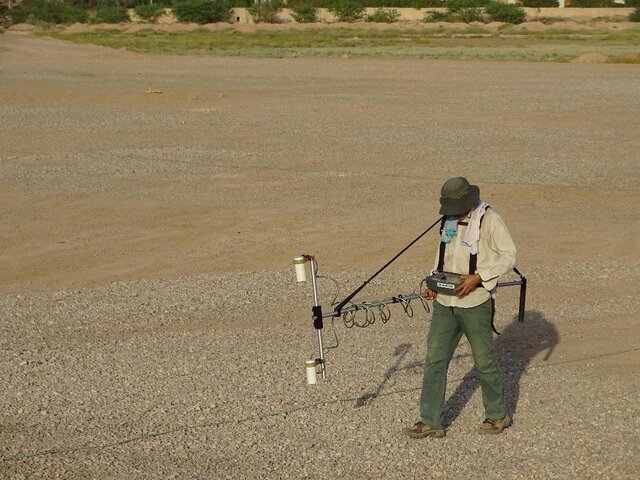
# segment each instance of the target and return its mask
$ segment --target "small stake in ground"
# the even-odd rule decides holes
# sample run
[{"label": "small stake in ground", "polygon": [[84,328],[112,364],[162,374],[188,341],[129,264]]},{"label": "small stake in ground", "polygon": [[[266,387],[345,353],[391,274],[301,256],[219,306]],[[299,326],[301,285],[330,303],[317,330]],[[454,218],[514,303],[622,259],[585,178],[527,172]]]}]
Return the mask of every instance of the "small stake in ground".
[{"label": "small stake in ground", "polygon": [[149,86],[145,93],[150,94],[162,94],[163,92],[162,90],[154,89],[153,90],[152,85],[153,84],[149,83]]}]

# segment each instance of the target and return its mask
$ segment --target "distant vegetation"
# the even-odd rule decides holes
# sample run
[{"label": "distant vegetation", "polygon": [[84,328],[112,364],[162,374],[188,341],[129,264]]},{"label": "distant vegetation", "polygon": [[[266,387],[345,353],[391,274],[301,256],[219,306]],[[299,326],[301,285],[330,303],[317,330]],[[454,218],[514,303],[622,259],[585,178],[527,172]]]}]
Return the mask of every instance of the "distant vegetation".
[{"label": "distant vegetation", "polygon": [[201,24],[223,22],[229,20],[231,5],[227,0],[176,0],[173,7],[173,11],[178,21],[187,23],[191,22]]},{"label": "distant vegetation", "polygon": [[139,4],[134,7],[134,11],[138,17],[146,21],[154,24],[164,11],[164,7],[156,4]]},{"label": "distant vegetation", "polygon": [[[558,0],[519,0],[520,4],[505,4],[492,0],[290,0],[261,0],[257,4],[252,0],[24,0],[19,4],[10,9],[4,4],[0,4],[0,26],[8,26],[15,23],[50,24],[95,23],[124,23],[130,21],[130,8],[142,20],[155,23],[167,8],[172,9],[178,21],[202,24],[229,21],[231,7],[246,7],[255,23],[281,23],[285,21],[281,14],[283,7],[289,8],[294,21],[301,23],[312,23],[318,21],[318,8],[328,8],[340,22],[368,22],[391,23],[401,20],[398,8],[421,8],[446,7],[447,11],[429,11],[425,16],[425,21],[470,22],[496,21],[516,24],[526,20],[522,7],[558,7]],[[624,5],[617,4],[612,0],[572,0],[569,7],[640,7],[640,0],[626,0]],[[637,12],[628,17],[632,21],[637,21]],[[366,8],[375,9],[372,13],[366,14]]]},{"label": "distant vegetation", "polygon": [[22,3],[10,9],[8,13],[11,23],[32,23],[41,22],[61,24],[76,23],[86,23],[89,18],[89,11],[82,6],[71,3],[67,3],[60,0],[24,0]]},{"label": "distant vegetation", "polygon": [[279,15],[283,7],[283,2],[280,0],[263,0],[262,2],[254,3],[248,8],[249,15],[251,16],[254,23],[282,23],[283,21]]},{"label": "distant vegetation", "polygon": [[349,23],[358,21],[363,19],[365,6],[360,2],[352,0],[336,0],[329,8],[339,22],[347,22]]},{"label": "distant vegetation", "polygon": [[558,8],[559,4],[558,0],[522,0],[520,4],[524,7],[537,8]]},{"label": "distant vegetation", "polygon": [[393,23],[399,21],[400,17],[400,14],[398,10],[394,8],[386,8],[378,7],[372,14],[368,14],[365,18],[367,22],[384,23]]},{"label": "distant vegetation", "polygon": [[309,3],[300,3],[292,6],[292,16],[295,21],[299,23],[314,23],[318,21],[317,8]]}]

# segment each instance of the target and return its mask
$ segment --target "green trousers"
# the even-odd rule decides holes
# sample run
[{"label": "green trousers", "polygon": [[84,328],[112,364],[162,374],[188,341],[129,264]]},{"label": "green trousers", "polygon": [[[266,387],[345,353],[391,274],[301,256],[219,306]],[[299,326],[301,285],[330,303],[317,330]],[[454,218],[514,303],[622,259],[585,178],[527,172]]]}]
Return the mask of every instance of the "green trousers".
[{"label": "green trousers", "polygon": [[420,404],[420,413],[423,423],[433,427],[442,427],[443,423],[448,366],[463,333],[468,340],[472,350],[475,366],[481,386],[486,418],[494,420],[505,418],[507,412],[504,397],[504,393],[498,357],[493,344],[493,334],[491,325],[492,309],[491,299],[486,302],[473,308],[446,307],[437,302],[433,302],[433,314],[427,340],[427,350]]}]

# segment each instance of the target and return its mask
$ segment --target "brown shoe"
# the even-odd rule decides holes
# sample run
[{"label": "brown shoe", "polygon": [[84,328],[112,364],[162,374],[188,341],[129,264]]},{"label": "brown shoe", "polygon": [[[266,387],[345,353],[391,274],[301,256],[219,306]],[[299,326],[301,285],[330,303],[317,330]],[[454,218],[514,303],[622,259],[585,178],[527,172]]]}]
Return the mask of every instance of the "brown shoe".
[{"label": "brown shoe", "polygon": [[441,427],[438,428],[427,425],[422,422],[417,422],[411,427],[405,427],[402,432],[412,438],[416,438],[416,439],[428,437],[441,438],[445,437],[445,430]]},{"label": "brown shoe", "polygon": [[482,424],[479,428],[479,433],[486,434],[497,434],[502,433],[504,429],[508,428],[512,423],[511,417],[508,413],[504,418],[496,420],[492,420],[488,418],[485,419]]}]

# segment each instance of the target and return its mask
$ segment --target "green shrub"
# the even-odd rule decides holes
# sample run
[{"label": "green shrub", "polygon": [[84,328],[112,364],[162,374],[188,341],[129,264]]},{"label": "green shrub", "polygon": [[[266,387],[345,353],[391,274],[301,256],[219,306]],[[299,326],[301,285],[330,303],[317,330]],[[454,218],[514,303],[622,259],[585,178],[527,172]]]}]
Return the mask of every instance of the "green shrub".
[{"label": "green shrub", "polygon": [[480,8],[466,8],[459,10],[456,14],[459,20],[465,23],[478,22],[482,21],[482,13]]},{"label": "green shrub", "polygon": [[78,7],[65,3],[59,2],[60,6],[59,15],[59,23],[69,24],[70,23],[87,23],[89,18],[88,12]]},{"label": "green shrub", "polygon": [[446,4],[447,8],[447,12],[433,11],[426,12],[423,21],[426,22],[463,22],[468,23],[482,21],[482,8],[492,3],[491,0],[449,0]]},{"label": "green shrub", "polygon": [[[115,2],[116,4],[124,7],[129,9],[133,9],[140,5],[152,5],[159,8],[172,8],[174,1],[172,0],[110,0]],[[81,1],[92,1],[90,0],[79,0]],[[78,0],[72,0],[77,2]]]},{"label": "green shrub", "polygon": [[415,8],[417,9],[431,7],[444,7],[444,0],[360,0],[364,7],[377,8],[381,7],[386,8]]},{"label": "green shrub", "polygon": [[521,3],[523,7],[536,8],[556,8],[560,6],[558,0],[522,0]]},{"label": "green shrub", "polygon": [[461,21],[467,23],[482,21],[481,8],[490,3],[490,0],[449,0],[447,3],[447,7],[451,15],[452,21]]},{"label": "green shrub", "polygon": [[376,9],[373,13],[366,16],[366,22],[383,23],[393,23],[397,22],[400,18],[400,14],[398,10],[393,8],[391,9],[381,7]]},{"label": "green shrub", "polygon": [[[358,0],[358,3],[361,3],[364,8],[376,8],[380,7],[389,8],[416,8],[416,9],[432,7],[445,7],[445,0]],[[331,7],[332,3],[335,3],[335,0],[287,0],[286,4],[289,8],[293,8],[298,5],[307,4],[319,8],[324,8]],[[236,3],[243,0],[235,0]]]},{"label": "green shrub", "polygon": [[314,23],[318,21],[317,13],[317,9],[316,7],[306,3],[305,3],[294,6],[292,9],[291,15],[296,22],[301,23]]},{"label": "green shrub", "polygon": [[447,8],[453,13],[457,13],[461,10],[484,7],[490,3],[491,3],[491,0],[448,0],[446,3]]},{"label": "green shrub", "polygon": [[613,0],[572,0],[570,4],[566,7],[581,8],[608,8],[617,6]]},{"label": "green shrub", "polygon": [[4,27],[9,26],[11,22],[11,18],[8,6],[4,4],[0,4],[0,31],[1,29],[3,31],[2,27]]},{"label": "green shrub", "polygon": [[247,9],[255,24],[262,23],[282,23],[283,21],[278,15],[282,9],[282,2],[279,0],[268,0],[253,4]]},{"label": "green shrub", "polygon": [[525,11],[520,5],[514,4],[504,4],[498,1],[494,1],[485,7],[485,13],[489,16],[492,21],[509,23],[512,24],[519,24],[525,21],[526,15]]},{"label": "green shrub", "polygon": [[30,23],[41,22],[61,24],[78,23],[83,23],[87,22],[88,16],[85,10],[71,4],[64,3],[60,0],[24,0],[21,4],[9,10],[10,23]]},{"label": "green shrub", "polygon": [[632,22],[640,22],[640,7],[637,7],[629,16],[629,20]]},{"label": "green shrub", "polygon": [[300,6],[305,5],[311,6],[317,8],[326,8],[328,4],[328,0],[286,0],[286,6],[292,10],[296,7]]},{"label": "green shrub", "polygon": [[[408,3],[411,3],[404,8],[417,8],[415,9],[434,7],[445,7],[445,0],[414,0]],[[389,6],[394,6],[401,7],[401,5],[391,5]]]},{"label": "green shrub", "polygon": [[187,23],[191,22],[201,24],[220,22],[227,21],[230,16],[230,3],[226,0],[177,0],[174,6],[173,11],[179,22]]},{"label": "green shrub", "polygon": [[450,12],[432,11],[427,11],[424,16],[423,21],[428,23],[431,22],[451,22],[455,21]]},{"label": "green shrub", "polygon": [[103,3],[99,0],[70,0],[66,3],[68,3],[72,5],[86,10],[89,9],[95,9],[99,3]]},{"label": "green shrub", "polygon": [[121,23],[126,23],[130,21],[129,15],[127,9],[123,7],[112,5],[99,5],[93,17],[91,17],[90,22],[95,24],[100,23],[114,24]]},{"label": "green shrub", "polygon": [[155,23],[160,16],[164,13],[164,7],[153,4],[139,4],[134,7],[134,11],[138,17],[146,21],[150,22]]},{"label": "green shrub", "polygon": [[339,22],[347,22],[351,23],[362,19],[364,15],[364,7],[362,3],[350,0],[337,0],[329,9],[336,17]]},{"label": "green shrub", "polygon": [[153,0],[154,5],[161,7],[168,8],[172,8],[176,2],[173,0]]},{"label": "green shrub", "polygon": [[626,7],[640,7],[640,0],[625,0],[624,5]]}]

